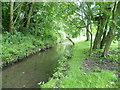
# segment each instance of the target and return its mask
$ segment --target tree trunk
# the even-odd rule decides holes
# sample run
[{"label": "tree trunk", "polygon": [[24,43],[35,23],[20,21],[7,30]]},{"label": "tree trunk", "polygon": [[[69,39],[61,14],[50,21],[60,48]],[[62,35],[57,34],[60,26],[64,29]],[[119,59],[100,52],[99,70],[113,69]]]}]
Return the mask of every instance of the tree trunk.
[{"label": "tree trunk", "polygon": [[113,23],[115,17],[113,16],[115,16],[115,12],[117,3],[115,2],[112,12],[112,16],[111,14],[112,18],[110,19],[112,19],[111,23],[112,21],[110,29],[108,33],[105,46],[103,54],[104,57],[108,57],[107,56],[109,52],[109,49],[112,41],[114,37],[115,25],[114,21]]},{"label": "tree trunk", "polygon": [[26,24],[26,28],[29,28],[30,21],[32,13],[33,5],[33,3],[31,3],[29,12],[28,17],[27,23]]},{"label": "tree trunk", "polygon": [[93,44],[92,40],[93,42],[92,37],[92,32],[90,32],[91,37],[90,46],[90,57],[92,54],[92,42]]},{"label": "tree trunk", "polygon": [[104,49],[103,55],[105,58],[108,54],[111,43],[114,37],[114,28],[110,27],[110,31],[108,33],[106,40],[105,48]]},{"label": "tree trunk", "polygon": [[[103,34],[103,37],[100,45],[100,49],[103,49],[106,39],[107,34],[106,36],[107,32],[108,25],[108,21],[107,19],[106,23]],[[108,19],[109,19],[109,18],[108,17]]]},{"label": "tree trunk", "polygon": [[88,32],[90,35],[90,56],[92,56],[92,40],[93,42],[92,36],[92,32],[91,25],[89,24],[87,25],[88,31]]},{"label": "tree trunk", "polygon": [[11,0],[10,5],[10,21],[9,28],[9,32],[13,32],[14,27],[13,20],[13,15],[14,11],[13,10],[14,4],[14,0]]},{"label": "tree trunk", "polygon": [[86,28],[86,41],[89,41],[90,39],[89,30],[87,26]]},{"label": "tree trunk", "polygon": [[101,49],[103,49],[106,39],[106,35],[107,31],[105,30],[103,34],[103,37],[101,41],[100,48]]},{"label": "tree trunk", "polygon": [[30,2],[24,2],[24,5],[27,7],[24,7],[24,12],[25,10],[23,21],[23,25],[22,26],[26,28],[28,19],[27,19],[29,12],[28,8],[31,8],[29,7],[28,7]]},{"label": "tree trunk", "polygon": [[[95,36],[94,45],[93,45],[93,49],[100,49],[101,38],[103,34],[103,29],[102,29],[101,22],[100,23],[98,23],[98,29],[95,37]],[[101,20],[100,20],[101,21]]]},{"label": "tree trunk", "polygon": [[99,18],[98,23],[98,27],[97,31],[94,42],[93,49],[100,49],[100,47],[101,43],[104,30],[105,25],[106,23],[105,24],[106,16],[99,16],[103,18]]}]

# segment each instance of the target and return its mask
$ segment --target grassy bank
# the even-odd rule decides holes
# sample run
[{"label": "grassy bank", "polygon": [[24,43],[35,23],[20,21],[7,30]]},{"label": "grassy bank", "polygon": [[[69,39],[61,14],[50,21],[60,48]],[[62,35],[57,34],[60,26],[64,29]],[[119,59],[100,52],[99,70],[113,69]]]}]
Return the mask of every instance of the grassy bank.
[{"label": "grassy bank", "polygon": [[0,52],[2,52],[2,62],[0,66],[5,65],[3,64],[12,62],[14,63],[16,60],[21,59],[34,53],[41,50],[41,49],[48,48],[54,46],[57,42],[61,41],[53,38],[55,37],[47,38],[48,37],[44,38],[41,38],[41,36],[36,36],[29,33],[25,34],[20,32],[15,32],[12,34],[11,34],[7,32],[5,33],[3,33],[2,36],[2,48]]},{"label": "grassy bank", "polygon": [[[88,73],[83,70],[83,68],[84,68],[82,64],[84,59],[87,57],[88,57],[89,43],[90,42],[80,41],[82,42],[77,42],[74,48],[73,49],[73,53],[72,51],[73,55],[72,58],[69,60],[65,60],[65,64],[64,62],[65,56],[64,59],[60,61],[66,65],[63,65],[68,67],[70,68],[62,67],[63,70],[67,70],[66,71],[64,76],[64,72],[60,72],[59,69],[60,67],[61,69],[61,64],[58,68],[57,75],[55,74],[53,74],[53,76],[48,82],[44,84],[42,83],[41,87],[44,88],[115,88],[117,87],[115,81],[116,79],[117,81],[117,77],[112,71],[104,70],[100,71],[102,72],[90,72]],[[113,46],[115,46],[114,44]]]}]

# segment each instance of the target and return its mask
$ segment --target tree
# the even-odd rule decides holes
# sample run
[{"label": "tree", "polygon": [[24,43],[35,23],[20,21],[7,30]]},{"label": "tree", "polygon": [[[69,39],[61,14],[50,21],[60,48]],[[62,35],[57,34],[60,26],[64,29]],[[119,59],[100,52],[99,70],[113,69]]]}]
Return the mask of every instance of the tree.
[{"label": "tree", "polygon": [[116,27],[115,24],[115,17],[117,5],[119,3],[115,2],[113,8],[111,16],[110,26],[111,25],[108,33],[106,39],[105,47],[104,50],[103,55],[105,58],[108,54],[111,43],[114,38],[115,34],[114,35]]},{"label": "tree", "polygon": [[107,30],[108,26],[108,20],[107,20],[104,28],[103,37],[100,44],[100,49],[103,49],[106,39]]},{"label": "tree", "polygon": [[28,19],[26,24],[26,28],[30,27],[29,26],[32,13],[33,5],[35,3],[32,2],[29,7],[30,9],[29,10]]},{"label": "tree", "polygon": [[14,4],[14,0],[10,0],[10,21],[9,28],[9,32],[13,32],[14,26],[13,22],[13,18],[14,14],[13,16],[14,10],[13,12]]},{"label": "tree", "polygon": [[[91,6],[93,3],[82,3],[81,6],[82,7],[81,11],[83,14],[82,13],[81,17],[86,29],[86,35],[87,33],[86,37],[87,36],[86,42],[87,41],[90,39],[90,57],[92,54],[92,48],[93,44],[92,46],[93,41],[92,37],[93,39],[92,35],[93,37],[92,32],[92,27],[91,29],[92,25],[92,15],[93,17]],[[90,38],[89,37],[90,35]]]},{"label": "tree", "polygon": [[[110,8],[111,3],[106,3],[102,2],[100,3],[96,3],[97,7],[98,5],[98,11],[100,12],[96,13],[96,15],[94,17],[94,21],[98,22],[97,23],[97,30],[94,41],[93,49],[98,49],[103,48],[106,35],[107,29],[108,29],[108,25],[110,14],[111,6]],[[95,8],[97,8],[96,6]]]}]

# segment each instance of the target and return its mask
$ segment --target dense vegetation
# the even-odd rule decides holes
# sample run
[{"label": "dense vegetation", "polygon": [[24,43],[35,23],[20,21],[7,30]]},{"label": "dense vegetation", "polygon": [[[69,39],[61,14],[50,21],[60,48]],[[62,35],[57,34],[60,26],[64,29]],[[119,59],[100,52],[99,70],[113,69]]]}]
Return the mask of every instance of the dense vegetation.
[{"label": "dense vegetation", "polygon": [[[2,31],[0,35],[0,38],[2,38],[2,50],[1,48],[2,54],[2,61],[1,65],[5,65],[6,63],[13,62],[19,59],[27,56],[41,50],[46,48],[53,47],[54,45],[67,39],[71,41],[74,45],[73,52],[70,53],[71,58],[69,62],[67,62],[67,60],[64,56],[63,59],[59,61],[60,65],[60,67],[58,67],[58,72],[55,73],[53,78],[47,83],[44,85],[42,82],[42,87],[53,88],[57,88],[59,87],[64,88],[68,87],[75,88],[102,88],[117,87],[116,83],[113,81],[117,80],[117,76],[115,76],[113,72],[104,70],[100,72],[102,73],[92,72],[87,74],[85,73],[84,72],[80,63],[87,57],[91,57],[95,55],[95,52],[100,52],[100,56],[99,57],[103,59],[107,58],[114,57],[118,59],[117,55],[119,54],[118,50],[115,50],[119,47],[116,47],[118,43],[115,42],[119,40],[120,20],[120,2],[78,2],[80,1],[72,2],[18,2],[14,2],[11,0],[11,2],[2,2],[2,24],[0,24],[0,28],[2,25]],[[76,38],[82,36],[83,34],[84,32],[86,37],[86,42],[75,43],[73,39],[71,38]],[[63,75],[59,72],[66,63],[67,63],[70,69],[69,71],[64,73],[68,75]],[[115,44],[115,48],[112,49],[118,54],[114,55],[113,55],[109,52],[112,47],[111,44]],[[83,54],[84,51],[88,53]]]}]

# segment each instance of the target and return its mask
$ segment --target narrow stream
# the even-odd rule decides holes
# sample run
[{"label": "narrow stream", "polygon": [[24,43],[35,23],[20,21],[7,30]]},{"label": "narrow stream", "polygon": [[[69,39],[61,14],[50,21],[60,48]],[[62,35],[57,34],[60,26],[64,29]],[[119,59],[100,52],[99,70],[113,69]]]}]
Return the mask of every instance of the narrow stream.
[{"label": "narrow stream", "polygon": [[47,82],[48,80],[52,75],[55,69],[58,65],[58,59],[60,59],[65,51],[71,49],[67,47],[71,46],[70,43],[66,45],[66,43],[61,43],[63,44],[57,45],[54,47],[38,54],[28,58],[25,60],[23,60],[23,61],[13,65],[8,68],[4,69],[2,72],[2,87],[5,88],[39,88],[39,87],[38,83],[42,81]]}]

